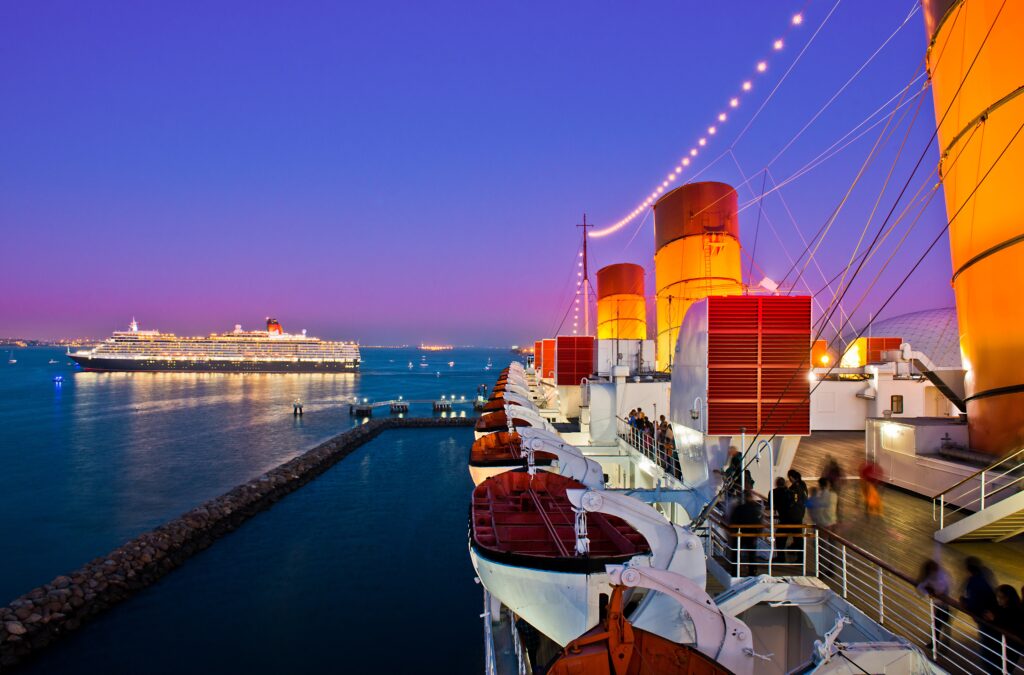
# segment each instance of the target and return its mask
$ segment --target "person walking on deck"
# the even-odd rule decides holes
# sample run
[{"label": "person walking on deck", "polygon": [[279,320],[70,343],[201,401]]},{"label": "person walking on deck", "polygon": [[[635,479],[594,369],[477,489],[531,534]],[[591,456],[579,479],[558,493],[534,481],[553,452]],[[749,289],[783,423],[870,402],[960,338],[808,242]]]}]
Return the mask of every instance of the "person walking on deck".
[{"label": "person walking on deck", "polygon": [[[948,601],[951,592],[952,584],[949,574],[934,560],[926,560],[923,564],[919,573],[916,587],[919,592],[933,598],[933,617],[934,635],[939,645],[944,646],[948,643],[950,626],[950,607]],[[933,646],[930,640],[925,647],[926,651],[930,651]]]},{"label": "person walking on deck", "polygon": [[826,457],[824,466],[820,475],[827,480],[830,488],[836,498],[836,515],[838,520],[841,507],[840,500],[844,484],[844,473],[838,462],[832,455]]},{"label": "person walking on deck", "polygon": [[[818,481],[818,488],[808,500],[808,508],[810,512],[812,522],[821,530],[832,532],[838,522],[837,504],[838,500],[836,493],[832,490],[828,479],[823,476]],[[823,555],[821,559],[821,571],[827,576],[833,574],[833,562],[830,555]]]},{"label": "person walking on deck", "polygon": [[1000,666],[1001,658],[1001,645],[995,629],[985,617],[992,618],[997,605],[992,573],[976,556],[970,556],[963,562],[968,575],[963,587],[961,602],[967,610],[975,619],[978,628],[979,644],[978,654],[981,658],[987,672],[998,673],[1003,672]]},{"label": "person walking on deck", "polygon": [[860,469],[859,473],[862,502],[865,513],[868,517],[883,515],[883,509],[880,488],[884,478],[884,474],[880,465],[870,459],[866,459]]}]

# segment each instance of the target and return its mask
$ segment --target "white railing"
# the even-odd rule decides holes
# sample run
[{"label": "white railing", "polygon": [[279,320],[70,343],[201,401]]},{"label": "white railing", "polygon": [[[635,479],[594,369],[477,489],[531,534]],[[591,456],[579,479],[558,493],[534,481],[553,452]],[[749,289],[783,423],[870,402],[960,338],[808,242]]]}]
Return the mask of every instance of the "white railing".
[{"label": "white railing", "polygon": [[1007,490],[1020,488],[1024,479],[1024,448],[1011,454],[963,479],[935,496],[933,500],[933,519],[939,519],[939,529],[944,529],[947,512],[951,515],[963,512],[969,513],[983,510],[993,503],[993,498]]},{"label": "white railing", "polygon": [[893,633],[922,649],[929,658],[951,673],[1024,673],[1024,646],[989,623],[971,616],[959,603],[949,598],[936,598],[918,592],[915,581],[866,551],[832,532],[809,525],[775,525],[775,535],[780,542],[791,536],[788,546],[779,543],[773,550],[769,540],[771,531],[766,520],[761,526],[729,526],[721,508],[715,507],[697,533],[705,540],[705,552],[736,577],[764,574],[772,576],[808,575],[817,577],[848,602]]},{"label": "white railing", "polygon": [[529,656],[527,651],[521,642],[517,628],[514,620],[510,618],[509,624],[518,671],[518,675],[530,675],[532,669],[529,664]]},{"label": "white railing", "polygon": [[617,435],[629,445],[669,474],[677,478],[681,478],[681,471],[678,456],[671,433],[665,438],[661,438],[656,428],[653,432],[630,424],[628,420],[617,416]]},{"label": "white railing", "polygon": [[494,644],[492,628],[491,605],[491,599],[488,591],[484,589],[483,594],[484,610],[481,616],[484,626],[485,666],[485,675],[496,675],[496,669]]}]

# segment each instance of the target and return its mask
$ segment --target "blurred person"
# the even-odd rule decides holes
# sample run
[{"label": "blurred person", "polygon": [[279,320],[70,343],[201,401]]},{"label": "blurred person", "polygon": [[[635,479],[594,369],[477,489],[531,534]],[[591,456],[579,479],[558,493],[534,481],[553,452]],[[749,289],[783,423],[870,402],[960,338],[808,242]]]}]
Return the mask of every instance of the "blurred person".
[{"label": "blurred person", "polygon": [[862,502],[866,516],[882,516],[883,508],[880,487],[884,479],[884,474],[880,465],[870,459],[866,459],[860,469],[859,473]]},{"label": "blurred person", "polygon": [[844,480],[844,473],[839,463],[832,455],[826,457],[821,474],[828,482],[831,490],[834,494],[836,498],[836,515],[838,520],[841,508],[840,503]]},{"label": "blurred person", "polygon": [[960,601],[974,618],[977,625],[980,645],[978,654],[982,659],[987,672],[1001,672],[1001,667],[995,665],[1000,662],[1001,642],[993,625],[989,622],[994,616],[997,604],[991,571],[975,556],[970,556],[963,562],[968,576],[964,583]]},{"label": "blurred person", "polygon": [[[919,573],[916,586],[918,592],[931,596],[934,600],[934,633],[940,646],[945,646],[949,640],[950,618],[950,606],[948,600],[951,592],[952,584],[949,574],[934,560],[926,560],[923,564]],[[933,646],[930,640],[925,646],[925,650],[931,650]]]}]

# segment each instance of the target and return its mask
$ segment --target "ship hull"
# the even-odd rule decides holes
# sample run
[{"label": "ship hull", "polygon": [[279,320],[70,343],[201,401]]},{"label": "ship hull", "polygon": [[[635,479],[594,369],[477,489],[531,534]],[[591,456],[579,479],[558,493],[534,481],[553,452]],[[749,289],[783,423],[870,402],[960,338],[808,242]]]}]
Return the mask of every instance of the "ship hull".
[{"label": "ship hull", "polygon": [[84,371],[107,372],[187,372],[278,373],[334,373],[359,372],[359,362],[350,363],[334,362],[297,361],[193,360],[92,358],[83,356],[69,355]]}]

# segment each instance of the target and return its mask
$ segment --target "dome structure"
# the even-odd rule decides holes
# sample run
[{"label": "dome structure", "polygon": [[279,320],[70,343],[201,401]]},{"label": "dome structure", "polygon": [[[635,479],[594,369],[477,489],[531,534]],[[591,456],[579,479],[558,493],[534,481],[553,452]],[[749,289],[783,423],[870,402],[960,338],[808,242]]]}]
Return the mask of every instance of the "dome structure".
[{"label": "dome structure", "polygon": [[[914,312],[874,321],[864,335],[875,337],[895,337],[910,344],[913,350],[926,354],[938,368],[962,368],[959,338],[959,327],[955,308],[950,307]],[[848,343],[856,337],[856,333],[851,333],[847,338]]]}]

